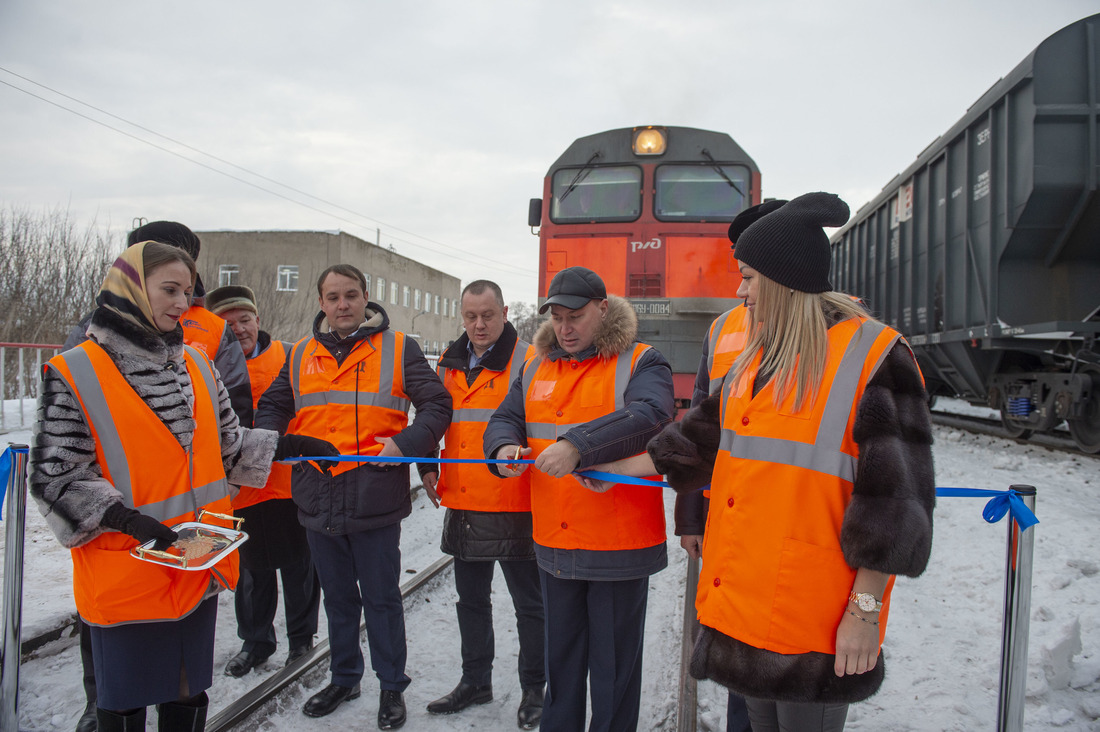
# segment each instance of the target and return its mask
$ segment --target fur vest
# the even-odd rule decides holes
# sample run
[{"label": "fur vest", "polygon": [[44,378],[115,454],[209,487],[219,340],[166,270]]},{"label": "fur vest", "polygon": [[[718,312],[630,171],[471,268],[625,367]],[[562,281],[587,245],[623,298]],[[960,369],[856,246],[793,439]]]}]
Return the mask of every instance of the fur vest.
[{"label": "fur vest", "polygon": [[[78,401],[53,369],[44,369],[29,462],[29,490],[61,544],[71,548],[85,544],[106,530],[99,524],[106,509],[122,497],[103,476],[95,456],[95,442]],[[182,332],[179,327],[163,336],[147,331],[100,307],[93,314],[87,335],[106,351],[125,379],[185,449],[191,446],[195,427],[193,416],[194,394],[184,362]],[[279,435],[273,431],[242,429],[219,377],[219,421],[223,464],[231,484],[262,487],[266,482]]]},{"label": "fur vest", "polygon": [[[844,515],[840,540],[848,566],[916,577],[925,570],[930,554],[935,493],[931,447],[932,435],[925,391],[912,354],[906,345],[898,344],[891,350],[860,400],[853,432],[860,454],[851,501]],[[841,703],[863,700],[877,691],[885,675],[882,654],[873,670],[864,674],[837,677],[834,672],[835,655],[821,653],[781,654],[754,647],[703,625],[694,648],[690,671],[696,679],[708,678],[746,696],[792,702]],[[648,445],[649,453],[658,469],[677,491],[693,491],[709,483],[720,438],[719,397],[715,394],[690,411],[681,422],[670,425]]]}]

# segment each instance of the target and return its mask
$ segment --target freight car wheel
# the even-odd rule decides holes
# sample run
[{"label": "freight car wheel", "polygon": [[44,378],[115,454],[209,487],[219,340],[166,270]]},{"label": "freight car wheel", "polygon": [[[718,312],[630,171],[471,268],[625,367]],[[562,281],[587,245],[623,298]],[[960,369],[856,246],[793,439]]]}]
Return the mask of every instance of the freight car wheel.
[{"label": "freight car wheel", "polygon": [[1068,425],[1071,435],[1078,446],[1082,451],[1091,454],[1100,453],[1100,370],[1094,369],[1087,369],[1092,383],[1090,398],[1086,405],[1083,416],[1078,419],[1068,420]]},{"label": "freight car wheel", "polygon": [[1035,431],[1025,426],[1021,426],[1019,422],[1010,419],[1006,412],[1006,408],[1002,407],[1001,412],[1001,419],[1003,428],[1008,437],[1015,439],[1020,439],[1025,440],[1030,438]]}]

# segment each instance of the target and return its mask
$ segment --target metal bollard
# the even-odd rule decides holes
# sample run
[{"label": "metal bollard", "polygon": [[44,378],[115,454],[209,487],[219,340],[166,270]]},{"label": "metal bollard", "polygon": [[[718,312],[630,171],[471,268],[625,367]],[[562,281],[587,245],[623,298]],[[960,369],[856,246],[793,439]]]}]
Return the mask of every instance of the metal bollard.
[{"label": "metal bollard", "polygon": [[4,522],[6,527],[5,540],[3,595],[3,636],[0,648],[0,730],[18,730],[18,698],[21,643],[21,616],[26,495],[26,479],[27,447],[22,445],[12,445],[11,460],[11,472],[8,483]]},{"label": "metal bollard", "polygon": [[[1026,691],[1030,609],[1034,540],[1034,527],[1029,531],[1021,531],[1019,524],[1010,517],[1008,528],[1001,661],[997,728],[999,732],[1022,732]],[[1034,486],[1014,485],[1009,488],[1018,492],[1025,505],[1034,512],[1037,491]]]},{"label": "metal bollard", "polygon": [[697,725],[697,681],[687,672],[699,626],[695,606],[700,568],[700,560],[689,555],[687,561],[682,638],[681,658],[677,718],[677,732],[695,732]]}]

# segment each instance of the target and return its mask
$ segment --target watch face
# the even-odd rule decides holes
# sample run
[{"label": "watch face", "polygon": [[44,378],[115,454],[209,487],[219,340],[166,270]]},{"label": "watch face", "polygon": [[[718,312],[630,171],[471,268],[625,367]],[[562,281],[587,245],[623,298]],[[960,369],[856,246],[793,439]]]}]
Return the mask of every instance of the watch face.
[{"label": "watch face", "polygon": [[856,596],[856,603],[859,608],[865,612],[872,612],[876,610],[877,601],[873,595],[866,593],[861,593]]}]

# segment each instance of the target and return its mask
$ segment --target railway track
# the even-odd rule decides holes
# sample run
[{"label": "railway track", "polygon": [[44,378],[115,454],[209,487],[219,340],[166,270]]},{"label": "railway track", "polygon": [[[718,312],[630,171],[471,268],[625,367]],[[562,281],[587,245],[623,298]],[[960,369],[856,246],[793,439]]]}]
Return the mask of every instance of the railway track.
[{"label": "railway track", "polygon": [[1061,431],[1046,433],[1036,433],[1026,438],[1014,436],[1007,431],[999,419],[947,412],[933,409],[931,413],[933,423],[974,433],[992,436],[1013,441],[1019,444],[1038,446],[1075,455],[1089,457],[1098,457],[1081,450],[1067,432]]}]

